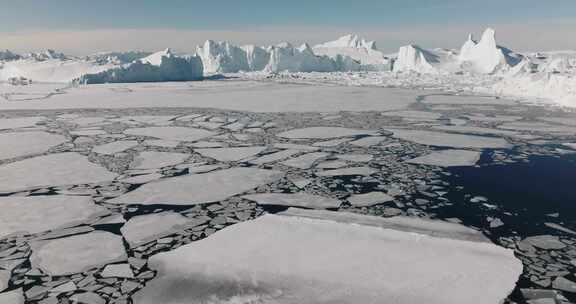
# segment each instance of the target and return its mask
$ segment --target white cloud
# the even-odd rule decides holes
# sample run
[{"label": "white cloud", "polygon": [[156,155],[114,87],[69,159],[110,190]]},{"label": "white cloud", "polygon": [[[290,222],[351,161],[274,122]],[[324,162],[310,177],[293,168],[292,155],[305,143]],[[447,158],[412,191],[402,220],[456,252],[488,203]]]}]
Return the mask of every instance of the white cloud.
[{"label": "white cloud", "polygon": [[203,43],[206,39],[227,40],[235,43],[264,45],[273,44],[283,41],[289,41],[296,44],[306,42],[313,44],[332,39],[352,31],[372,40],[376,40],[380,48],[385,51],[394,52],[399,46],[410,43],[416,43],[424,47],[441,47],[458,48],[466,37],[467,33],[471,32],[479,36],[484,26],[496,27],[499,42],[515,50],[547,50],[576,49],[576,40],[567,38],[576,36],[576,20],[552,20],[531,23],[490,24],[484,25],[442,25],[384,28],[354,29],[311,27],[262,28],[233,30],[190,30],[168,29],[108,29],[77,31],[69,30],[0,32],[1,47],[20,52],[32,51],[50,48],[73,54],[82,55],[100,51],[144,50],[153,51],[170,47],[182,52],[192,52],[196,45]]}]

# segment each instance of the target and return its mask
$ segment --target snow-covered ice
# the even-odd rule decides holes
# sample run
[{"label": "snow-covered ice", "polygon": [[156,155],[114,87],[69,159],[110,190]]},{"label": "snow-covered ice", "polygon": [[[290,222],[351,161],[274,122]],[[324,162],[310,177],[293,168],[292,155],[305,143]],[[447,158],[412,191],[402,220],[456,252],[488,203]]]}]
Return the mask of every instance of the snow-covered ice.
[{"label": "snow-covered ice", "polygon": [[0,197],[0,238],[5,237],[14,233],[20,233],[33,234],[59,228],[72,227],[99,216],[105,215],[109,213],[107,209],[101,206],[95,205],[90,197],[80,196],[70,196],[54,195],[51,196],[9,197]]},{"label": "snow-covered ice", "polygon": [[163,179],[158,181],[148,183],[126,194],[111,200],[109,202],[117,204],[134,204],[149,205],[154,204],[177,205],[193,205],[220,201],[230,197],[247,191],[280,178],[283,174],[277,171],[248,168],[233,168],[206,173],[190,175]]},{"label": "snow-covered ice", "polygon": [[139,145],[138,141],[128,140],[125,141],[116,141],[94,147],[92,151],[98,154],[111,155],[131,149]]},{"label": "snow-covered ice", "polygon": [[[225,229],[208,238],[179,248],[171,252],[159,254],[150,259],[149,266],[159,271],[158,276],[135,296],[135,304],[196,302],[227,303],[231,301],[257,301],[261,303],[305,303],[311,301],[325,303],[439,303],[500,303],[513,288],[523,267],[512,251],[484,242],[478,242],[400,231],[363,223],[353,224],[326,219],[314,219],[296,216],[265,215],[255,220],[238,224]],[[458,277],[458,288],[454,290],[453,279]],[[372,220],[386,222],[381,217]]]},{"label": "snow-covered ice", "polygon": [[190,220],[185,217],[175,212],[162,212],[152,214],[136,216],[127,221],[121,229],[122,234],[131,247],[135,247],[171,234],[182,228],[182,226]]},{"label": "snow-covered ice", "polygon": [[499,138],[481,136],[435,132],[423,130],[397,129],[386,129],[391,132],[392,132],[394,137],[413,142],[425,145],[446,147],[463,148],[482,148],[503,149],[511,147],[511,146],[505,139]]},{"label": "snow-covered ice", "polygon": [[338,169],[329,170],[325,170],[317,172],[316,171],[316,175],[321,176],[327,177],[336,176],[354,176],[352,175],[368,176],[378,172],[376,169],[368,168],[370,167],[366,167],[362,166],[364,167],[354,167]]},{"label": "snow-covered ice", "polygon": [[358,207],[362,207],[371,206],[377,204],[385,203],[395,200],[392,196],[382,192],[368,192],[370,193],[356,194],[352,195],[347,199],[349,203],[353,206]]},{"label": "snow-covered ice", "polygon": [[175,141],[196,141],[208,137],[215,135],[215,133],[213,132],[195,128],[179,127],[146,127],[142,128],[134,128],[125,130],[124,133],[129,135],[140,136],[152,137],[160,139]]},{"label": "snow-covered ice", "polygon": [[424,165],[428,165],[445,167],[468,166],[473,166],[479,161],[481,154],[480,152],[464,150],[442,150],[440,151],[436,151],[429,154],[412,159],[408,160],[408,163]]},{"label": "snow-covered ice", "polygon": [[85,234],[78,235],[52,240],[38,242],[32,245],[33,249],[30,260],[33,266],[40,269],[46,273],[55,276],[72,274],[77,273],[93,268],[102,266],[111,263],[125,261],[127,257],[122,239],[123,238],[109,232],[95,231]]},{"label": "snow-covered ice", "polygon": [[25,298],[22,289],[16,289],[14,290],[1,293],[0,294],[0,303],[7,304],[24,304],[25,302]]},{"label": "snow-covered ice", "polygon": [[24,117],[20,118],[6,118],[0,119],[0,130],[15,129],[19,128],[34,127],[40,122],[44,121],[45,118],[41,117]]},{"label": "snow-covered ice", "polygon": [[347,137],[367,135],[374,135],[378,132],[371,130],[366,130],[352,129],[340,127],[307,127],[309,128],[297,129],[288,131],[277,134],[278,137],[292,139],[325,139],[343,137]]},{"label": "snow-covered ice", "polygon": [[320,152],[313,152],[309,153],[283,161],[281,164],[286,166],[291,167],[302,169],[308,169],[312,167],[317,161],[328,156],[328,153]]},{"label": "snow-covered ice", "polygon": [[142,152],[136,156],[130,166],[133,169],[155,169],[169,166],[173,166],[181,163],[185,161],[189,156],[188,154],[180,153],[166,152],[146,151]]},{"label": "snow-covered ice", "polygon": [[52,186],[84,184],[96,183],[112,181],[117,175],[91,162],[86,158],[78,153],[70,152],[59,153],[36,157],[0,166],[0,192],[11,192],[43,187]]},{"label": "snow-covered ice", "polygon": [[226,162],[238,161],[243,160],[256,155],[264,151],[267,148],[264,146],[255,146],[253,147],[239,147],[217,148],[194,149],[194,151],[204,156],[215,159],[219,161]]},{"label": "snow-covered ice", "polygon": [[43,153],[52,147],[59,145],[67,141],[65,137],[60,135],[47,133],[48,132],[16,132],[14,133],[0,133],[0,143],[2,143],[2,147],[0,150],[0,160]]},{"label": "snow-covered ice", "polygon": [[242,198],[253,201],[260,205],[288,206],[293,207],[300,207],[317,209],[338,208],[341,204],[340,200],[301,192],[296,193],[261,193],[242,196]]}]

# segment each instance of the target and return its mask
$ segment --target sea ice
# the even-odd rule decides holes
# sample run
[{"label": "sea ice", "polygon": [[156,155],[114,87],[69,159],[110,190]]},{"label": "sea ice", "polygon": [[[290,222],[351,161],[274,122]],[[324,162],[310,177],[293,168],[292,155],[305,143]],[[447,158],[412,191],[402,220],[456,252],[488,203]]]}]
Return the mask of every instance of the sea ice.
[{"label": "sea ice", "polygon": [[139,136],[143,136],[152,137],[160,139],[176,141],[196,141],[208,137],[215,135],[215,133],[213,132],[195,128],[179,127],[146,127],[142,128],[134,128],[125,130],[124,134]]},{"label": "sea ice", "polygon": [[474,134],[482,134],[508,136],[513,136],[518,134],[518,132],[490,128],[471,126],[434,126],[433,129],[457,133]]},{"label": "sea ice", "polygon": [[302,192],[296,193],[261,193],[242,196],[242,198],[253,201],[260,205],[268,205],[283,206],[300,207],[317,209],[338,208],[341,204],[340,200],[321,196],[309,194]]},{"label": "sea ice", "polygon": [[326,177],[335,176],[354,176],[352,175],[368,176],[378,172],[377,170],[367,167],[352,167],[348,168],[320,171],[315,174],[318,176],[322,176]]},{"label": "sea ice", "polygon": [[444,95],[433,95],[425,97],[424,103],[431,104],[464,104],[469,105],[473,104],[486,105],[516,105],[517,102],[510,100],[502,99],[498,98],[498,99],[492,97],[472,96],[445,95]]},{"label": "sea ice", "polygon": [[511,145],[505,140],[501,138],[485,137],[472,135],[454,134],[421,130],[397,129],[386,129],[389,131],[394,133],[394,137],[409,141],[415,142],[420,144],[432,146],[441,146],[459,148],[485,148],[502,149],[509,148]]},{"label": "sea ice", "polygon": [[267,148],[264,146],[256,146],[252,147],[237,147],[221,148],[217,148],[195,149],[194,151],[204,156],[215,159],[219,161],[226,162],[239,161],[247,158],[252,157],[260,153]]},{"label": "sea ice", "polygon": [[153,169],[176,165],[181,163],[185,161],[190,155],[182,153],[164,152],[148,151],[144,151],[134,158],[134,160],[130,166],[133,169]]},{"label": "sea ice", "polygon": [[310,128],[297,129],[284,132],[277,134],[278,137],[292,139],[324,139],[344,137],[349,137],[365,135],[374,135],[378,132],[371,130],[364,130],[354,129],[339,127],[308,127]]},{"label": "sea ice", "polygon": [[0,293],[0,303],[7,304],[24,304],[25,300],[24,295],[22,289],[15,289],[17,290],[7,291],[9,292]]},{"label": "sea ice", "polygon": [[362,147],[370,147],[378,144],[388,139],[387,137],[379,136],[369,136],[371,137],[366,137],[350,142],[351,145]]},{"label": "sea ice", "polygon": [[202,174],[195,174],[170,178],[166,178],[158,181],[148,183],[136,189],[121,196],[108,201],[108,202],[118,204],[138,204],[147,205],[156,204],[179,205],[193,205],[220,201],[232,196],[242,193],[262,185],[276,180],[282,177],[283,173],[278,171],[249,168],[231,168],[233,169],[220,170]]},{"label": "sea ice", "polygon": [[20,128],[31,127],[35,126],[40,122],[45,120],[45,118],[43,117],[24,117],[20,118],[8,118],[0,119],[0,130],[15,129]]},{"label": "sea ice", "polygon": [[0,143],[2,143],[2,147],[0,150],[0,160],[43,153],[52,147],[59,145],[66,142],[66,138],[60,135],[52,134],[45,132],[16,132],[14,133],[0,133]]},{"label": "sea ice", "polygon": [[126,141],[117,141],[109,143],[94,147],[92,151],[97,154],[112,155],[117,153],[122,152],[135,147],[139,145],[137,141],[128,140]]},{"label": "sea ice", "polygon": [[95,164],[90,162],[83,156],[77,153],[71,152],[67,152],[36,157],[0,166],[0,192],[11,192],[43,187],[66,185],[85,184],[105,182],[113,180],[117,175]]},{"label": "sea ice", "polygon": [[55,195],[51,196],[8,197],[0,197],[0,238],[4,237],[17,232],[24,232],[30,234],[42,232],[59,228],[70,227],[80,224],[90,219],[94,219],[98,216],[106,215],[110,212],[105,208],[94,204],[90,197],[80,196],[70,196]]},{"label": "sea ice", "polygon": [[301,152],[302,151],[294,150],[284,150],[280,151],[269,154],[264,155],[255,159],[249,161],[249,163],[260,165],[269,163],[277,161],[288,158]]},{"label": "sea ice", "polygon": [[329,156],[329,154],[328,153],[320,152],[313,152],[311,153],[305,154],[282,162],[281,164],[287,166],[302,169],[307,169],[311,168],[314,164],[314,163],[323,158]]},{"label": "sea ice", "polygon": [[180,229],[185,224],[190,220],[185,217],[175,212],[163,212],[152,214],[137,216],[130,219],[121,229],[122,234],[132,248],[163,237],[172,234]]},{"label": "sea ice", "polygon": [[[518,277],[522,272],[522,264],[511,251],[486,242],[478,242],[406,232],[353,221],[354,217],[348,217],[349,223],[320,218],[316,219],[298,216],[265,215],[254,220],[237,224],[220,231],[210,237],[152,257],[149,261],[149,267],[158,271],[158,276],[134,296],[135,304],[178,303],[226,303],[237,302],[283,303],[320,303],[403,303],[458,304],[500,303],[513,289]],[[374,222],[386,221],[381,218],[367,217]],[[458,288],[454,289],[454,279],[458,279]],[[435,226],[427,226],[430,231]]]},{"label": "sea ice", "polygon": [[441,151],[436,151],[426,155],[422,156],[406,161],[406,162],[414,164],[427,165],[446,167],[467,166],[473,166],[479,161],[481,154],[480,152],[463,150],[443,150]]},{"label": "sea ice", "polygon": [[77,235],[53,240],[37,242],[32,244],[32,254],[30,260],[33,266],[42,270],[46,273],[53,276],[66,275],[82,272],[91,268],[98,267],[111,263],[125,261],[127,257],[123,243],[122,237],[116,235],[108,232],[96,231],[85,234]]},{"label": "sea ice", "polygon": [[368,193],[351,195],[347,200],[352,206],[359,207],[365,207],[383,203],[389,202],[394,200],[394,198],[387,194],[382,192],[370,192]]}]

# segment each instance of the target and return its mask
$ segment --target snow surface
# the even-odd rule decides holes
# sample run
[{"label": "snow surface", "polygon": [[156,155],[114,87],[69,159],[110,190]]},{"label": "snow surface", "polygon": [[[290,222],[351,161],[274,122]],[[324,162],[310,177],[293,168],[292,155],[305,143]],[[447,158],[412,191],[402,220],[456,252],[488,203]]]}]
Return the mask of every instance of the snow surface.
[{"label": "snow surface", "polygon": [[126,261],[127,257],[123,243],[122,237],[116,235],[108,232],[95,231],[89,233],[46,241],[41,241],[31,244],[32,248],[32,254],[30,258],[33,267],[39,268],[46,273],[53,276],[65,275],[77,273],[93,268],[116,262]]},{"label": "snow surface", "polygon": [[107,209],[94,204],[90,197],[76,196],[67,196],[56,195],[52,196],[9,197],[0,197],[0,235],[0,239],[14,233],[23,232],[29,234],[33,234],[59,228],[70,227],[80,224],[86,221],[109,213]]},{"label": "snow surface", "polygon": [[113,180],[117,175],[95,164],[90,162],[83,156],[77,153],[71,152],[59,153],[36,157],[0,166],[0,192],[4,193],[51,186],[85,184],[105,182]]},{"label": "snow surface", "polygon": [[2,143],[2,147],[0,150],[0,160],[25,156],[44,153],[49,149],[53,147],[61,144],[67,141],[65,137],[60,135],[52,134],[45,132],[17,132],[15,133],[0,133],[0,143]]},{"label": "snow surface", "polygon": [[257,169],[253,168],[233,168],[213,172],[168,178],[153,182],[148,183],[134,190],[123,195],[108,201],[115,204],[134,204],[149,205],[153,204],[176,205],[193,205],[220,201],[276,180],[282,177],[283,173],[278,171]]},{"label": "snow surface", "polygon": [[469,166],[473,166],[479,161],[481,154],[480,152],[464,150],[444,150],[440,151],[436,151],[426,155],[405,161],[413,164],[428,165],[446,167]]},{"label": "snow surface", "polygon": [[[135,295],[135,304],[167,303],[243,303],[247,302],[270,303],[308,303],[313,298],[315,303],[430,303],[434,304],[469,303],[500,303],[513,288],[522,270],[522,263],[513,256],[513,252],[489,243],[430,236],[357,223],[352,224],[329,219],[316,219],[294,216],[265,215],[257,219],[231,226],[206,239],[183,246],[173,251],[156,255],[150,259],[149,266],[158,271],[158,276]],[[458,288],[454,289],[454,279],[458,279]],[[379,218],[372,221],[387,221]]]}]

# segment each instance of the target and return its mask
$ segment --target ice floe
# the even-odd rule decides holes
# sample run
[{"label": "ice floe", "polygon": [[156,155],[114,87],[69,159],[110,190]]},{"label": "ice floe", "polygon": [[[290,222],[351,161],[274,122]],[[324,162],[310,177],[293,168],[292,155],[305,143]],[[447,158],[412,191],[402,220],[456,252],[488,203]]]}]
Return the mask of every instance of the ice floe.
[{"label": "ice floe", "polygon": [[24,304],[25,300],[24,295],[22,289],[14,289],[16,290],[9,291],[2,293],[0,293],[0,303],[7,304]]},{"label": "ice floe", "polygon": [[117,141],[97,146],[93,148],[93,152],[98,154],[111,155],[131,149],[137,146],[138,146],[138,141],[128,140],[126,141]]},{"label": "ice floe", "polygon": [[308,127],[310,128],[297,129],[284,132],[277,134],[278,137],[292,139],[324,139],[343,137],[348,137],[366,135],[374,135],[378,133],[376,131],[368,130],[364,130],[354,129],[339,127]]},{"label": "ice floe", "polygon": [[30,127],[36,126],[38,123],[43,121],[46,119],[43,117],[23,117],[21,118],[6,118],[0,119],[0,130],[14,129]]},{"label": "ice floe", "polygon": [[98,216],[106,215],[110,212],[105,208],[94,204],[90,197],[80,196],[69,196],[55,195],[53,196],[8,197],[0,197],[0,234],[0,238],[7,236],[14,233],[23,233],[32,234],[46,231],[58,228],[71,227],[82,223],[90,219],[94,219]]},{"label": "ice floe", "polygon": [[163,212],[146,215],[137,216],[130,219],[121,229],[122,234],[132,248],[171,234],[180,229],[183,225],[189,221],[186,217],[174,212]]},{"label": "ice floe", "polygon": [[328,153],[320,152],[311,152],[313,153],[308,153],[282,162],[283,165],[296,168],[303,169],[308,169],[312,167],[317,161],[330,155]]},{"label": "ice floe", "polygon": [[195,128],[179,127],[146,127],[142,128],[136,128],[128,129],[123,133],[130,135],[152,137],[160,139],[170,140],[175,141],[196,141],[208,137],[215,135],[215,133],[213,132]]},{"label": "ice floe", "polygon": [[367,167],[351,167],[349,168],[337,169],[320,171],[316,173],[316,175],[321,176],[329,177],[332,176],[351,176],[355,175],[364,176],[368,176],[378,172],[378,170]]},{"label": "ice floe", "polygon": [[[154,255],[148,265],[159,272],[157,277],[135,296],[135,304],[167,303],[174,304],[193,299],[197,302],[226,303],[233,301],[256,301],[260,303],[306,303],[314,298],[314,302],[363,303],[389,303],[391,298],[397,303],[482,303],[499,303],[510,293],[522,271],[522,265],[514,256],[512,251],[487,243],[443,237],[432,237],[428,235],[381,228],[368,222],[385,222],[385,219],[368,217],[370,221],[357,223],[352,216],[345,222],[329,219],[315,219],[298,216],[265,215],[255,220],[238,224],[225,229],[208,238],[179,248],[171,252]],[[453,285],[454,278],[458,278],[458,291]],[[427,226],[426,230],[433,230],[435,226]]]},{"label": "ice floe", "polygon": [[503,149],[511,147],[511,146],[505,139],[499,138],[460,134],[453,134],[420,130],[398,129],[386,129],[391,132],[392,132],[394,137],[424,145],[461,148],[482,148]]},{"label": "ice floe", "polygon": [[95,164],[90,162],[83,156],[77,153],[71,152],[66,152],[36,157],[0,166],[0,192],[10,192],[50,186],[85,184],[105,182],[113,180],[117,175]]},{"label": "ice floe", "polygon": [[473,166],[480,160],[481,153],[476,151],[460,150],[443,150],[441,151],[436,151],[426,155],[412,159],[408,160],[408,163],[424,165],[428,165],[445,167],[468,166]]},{"label": "ice floe", "polygon": [[33,266],[40,269],[46,273],[54,276],[78,273],[93,268],[102,266],[106,264],[123,261],[127,259],[122,237],[116,235],[108,232],[96,231],[90,233],[72,236],[48,241],[44,241],[33,244],[33,252],[30,259]]},{"label": "ice floe", "polygon": [[167,152],[145,151],[136,156],[131,164],[131,169],[153,169],[176,165],[181,163],[185,161],[189,156],[188,154],[180,153]]},{"label": "ice floe", "polygon": [[264,146],[257,146],[253,147],[237,147],[221,148],[217,148],[195,149],[194,151],[204,156],[215,159],[219,161],[226,162],[239,161],[247,158],[252,157],[264,151],[267,148]]},{"label": "ice floe", "polygon": [[368,192],[370,193],[357,194],[351,195],[347,200],[353,206],[358,207],[362,207],[371,206],[377,204],[385,203],[395,200],[392,196],[382,192]]},{"label": "ice floe", "polygon": [[158,181],[148,183],[126,194],[111,200],[109,202],[117,204],[136,204],[149,205],[154,204],[177,205],[192,205],[220,201],[230,197],[247,191],[280,178],[283,174],[278,171],[249,168],[234,168],[206,173],[183,176],[163,179]]},{"label": "ice floe", "polygon": [[253,201],[260,205],[288,206],[295,207],[300,207],[318,209],[338,208],[341,203],[339,200],[331,198],[299,192],[297,193],[261,193],[242,196],[242,198]]},{"label": "ice floe", "polygon": [[15,133],[0,133],[0,143],[2,143],[2,147],[0,150],[0,160],[43,153],[52,147],[59,145],[66,142],[66,138],[60,135],[47,133],[48,132],[17,132]]}]

